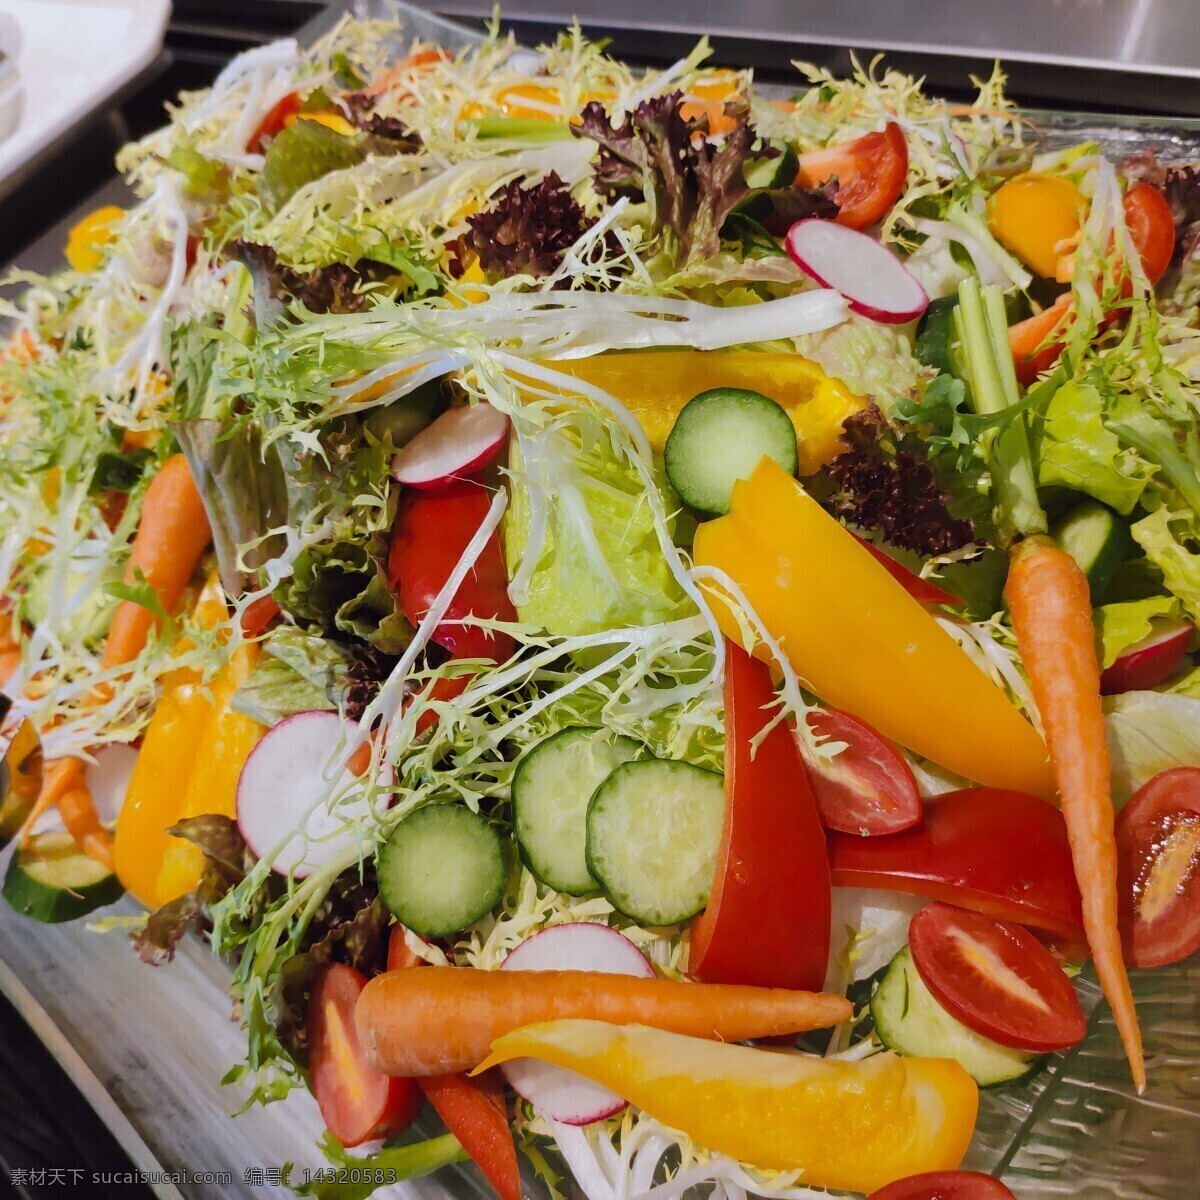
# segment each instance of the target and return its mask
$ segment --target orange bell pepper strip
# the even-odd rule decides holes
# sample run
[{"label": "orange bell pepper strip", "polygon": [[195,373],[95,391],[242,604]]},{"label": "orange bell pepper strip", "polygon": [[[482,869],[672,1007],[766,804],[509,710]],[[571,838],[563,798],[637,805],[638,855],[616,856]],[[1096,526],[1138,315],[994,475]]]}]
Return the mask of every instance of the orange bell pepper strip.
[{"label": "orange bell pepper strip", "polygon": [[619,1026],[598,1021],[562,1020],[527,1026],[498,1038],[481,1070],[521,1057],[532,1057],[576,1072],[609,1088],[649,1115],[712,1150],[763,1169],[802,1171],[804,1185],[866,1193],[909,1175],[958,1167],[970,1143],[978,1105],[978,1088],[958,1062],[942,1059],[901,1058],[889,1053],[856,1062],[835,1061],[807,1055],[707,1041],[635,1025]]},{"label": "orange bell pepper strip", "polygon": [[[115,838],[115,867],[123,886],[147,906],[155,909],[191,891],[198,884],[204,861],[200,848],[167,832],[178,820],[211,812],[233,817],[236,811],[236,788],[242,765],[263,733],[263,726],[229,707],[235,692],[253,668],[259,652],[255,644],[239,646],[227,666],[206,686],[197,670],[183,667],[167,676],[156,712],[147,730],[118,821]],[[215,582],[209,581],[196,607],[199,619],[214,625],[226,616],[225,606]]]},{"label": "orange bell pepper strip", "polygon": [[[888,571],[774,462],[765,458],[749,479],[735,486],[730,515],[700,525],[694,540],[695,562],[724,571],[740,588],[806,685],[829,705],[855,713],[885,737],[971,781],[1052,798],[1055,783],[1042,739],[1002,692]],[[724,633],[737,642],[742,636],[731,608],[718,597],[713,606]]]}]

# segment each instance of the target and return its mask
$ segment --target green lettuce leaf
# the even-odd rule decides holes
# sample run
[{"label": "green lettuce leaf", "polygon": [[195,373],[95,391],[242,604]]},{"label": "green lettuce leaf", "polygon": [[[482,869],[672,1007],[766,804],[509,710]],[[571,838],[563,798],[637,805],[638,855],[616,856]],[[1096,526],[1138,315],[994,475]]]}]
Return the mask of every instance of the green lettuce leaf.
[{"label": "green lettuce leaf", "polygon": [[1182,608],[1178,600],[1170,596],[1155,596],[1144,599],[1108,604],[1094,608],[1093,615],[1098,647],[1103,669],[1111,666],[1123,651],[1141,641],[1154,631],[1154,621],[1164,619],[1179,620],[1182,616]]},{"label": "green lettuce leaf", "polygon": [[1117,435],[1106,428],[1102,418],[1104,407],[1101,392],[1089,383],[1072,381],[1060,386],[1050,399],[1040,423],[1034,425],[1041,430],[1036,449],[1039,486],[1063,486],[1088,495],[1123,515],[1131,513],[1145,488],[1148,478],[1146,467],[1135,455],[1123,449]]},{"label": "green lettuce leaf", "polygon": [[[239,596],[254,585],[256,568],[282,549],[281,538],[264,539],[268,531],[287,522],[287,487],[279,457],[273,449],[264,449],[263,432],[256,422],[235,423],[216,419],[198,419],[173,423],[172,430],[181,447],[202,498],[212,531],[221,582],[228,595]],[[249,547],[240,558],[241,547]]]},{"label": "green lettuce leaf", "polygon": [[1166,588],[1179,599],[1190,616],[1200,620],[1200,555],[1188,549],[1181,539],[1188,524],[1196,519],[1191,514],[1170,512],[1164,505],[1133,525],[1131,532],[1153,565],[1161,571]]},{"label": "green lettuce leaf", "polygon": [[352,651],[344,645],[290,626],[280,626],[262,644],[263,652],[251,673],[234,694],[231,707],[265,725],[272,726],[295,713],[314,710],[335,711],[348,701],[352,684],[351,670],[354,659]]},{"label": "green lettuce leaf", "polygon": [[[606,438],[596,438],[583,445],[576,431],[560,431],[548,437],[534,470],[548,499],[546,537],[525,596],[516,606],[521,621],[560,635],[585,634],[624,626],[650,624],[679,618],[690,608],[674,577],[659,544],[653,513],[637,471],[616,456]],[[529,541],[534,498],[518,455],[514,452],[512,497],[505,523],[505,547],[510,576],[516,573]],[[664,495],[668,512],[675,504]]]},{"label": "green lettuce leaf", "polygon": [[1200,699],[1189,695],[1144,691],[1122,693],[1106,701],[1106,721],[1111,762],[1114,799],[1121,804],[1159,772],[1178,766],[1200,767]]}]

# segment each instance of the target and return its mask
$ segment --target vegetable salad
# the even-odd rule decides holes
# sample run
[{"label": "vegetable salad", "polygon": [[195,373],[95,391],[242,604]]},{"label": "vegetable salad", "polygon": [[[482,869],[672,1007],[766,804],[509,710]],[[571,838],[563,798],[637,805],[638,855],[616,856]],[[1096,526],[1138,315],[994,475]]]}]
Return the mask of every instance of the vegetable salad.
[{"label": "vegetable salad", "polygon": [[[26,283],[0,358],[0,675],[4,682],[3,897],[33,921],[78,920],[128,892],[141,906],[132,949],[162,970],[189,933],[226,960],[248,1051],[226,1076],[263,1105],[308,1086],[321,1109],[330,1160],[412,1178],[469,1157],[502,1200],[520,1200],[522,1170],[559,1196],[568,1175],[589,1200],[673,1196],[700,1185],[727,1199],[849,1193],[885,1200],[1004,1200],[1003,1183],[964,1169],[982,1087],[1016,1087],[1088,1033],[1072,979],[1089,957],[1118,1024],[1136,1085],[1147,1073],[1127,972],[1179,961],[1200,948],[1200,668],[1193,658],[1200,607],[1200,183],[1193,167],[1145,155],[1113,163],[1089,142],[1053,151],[1007,99],[998,68],[968,107],[944,104],[878,62],[844,80],[803,64],[789,99],[758,92],[750,72],[711,66],[705,42],[668,70],[637,74],[572,29],[533,54],[496,35],[455,54],[383,22],[346,21],[310,50],[286,40],[245,53],[118,159],[137,203],[93,212],[72,229],[62,272]],[[447,1132],[392,1145],[429,1102]]]}]

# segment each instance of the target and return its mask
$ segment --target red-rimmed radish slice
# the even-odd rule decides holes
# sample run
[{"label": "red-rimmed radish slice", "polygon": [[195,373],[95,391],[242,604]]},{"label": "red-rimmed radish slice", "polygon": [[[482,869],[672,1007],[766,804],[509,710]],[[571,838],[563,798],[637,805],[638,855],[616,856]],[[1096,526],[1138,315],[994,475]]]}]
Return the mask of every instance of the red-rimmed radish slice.
[{"label": "red-rimmed radish slice", "polygon": [[850,714],[831,708],[808,714],[809,728],[824,740],[846,745],[835,757],[821,757],[806,752],[805,762],[823,826],[855,835],[884,835],[898,833],[921,822],[923,805],[914,775],[900,753],[869,725]]},{"label": "red-rimmed radish slice", "polygon": [[921,1174],[896,1181],[871,1194],[868,1200],[1016,1200],[1015,1196],[1005,1184],[991,1176],[971,1171],[949,1170]]},{"label": "red-rimmed radish slice", "polygon": [[786,249],[798,267],[820,285],[839,291],[854,312],[883,323],[901,324],[918,318],[930,303],[925,290],[894,253],[869,236],[832,221],[819,218],[805,218],[792,225],[786,237]]},{"label": "red-rimmed radish slice", "polygon": [[[501,970],[584,970],[651,978],[656,973],[646,957],[628,938],[607,926],[594,923],[576,923],[544,929],[515,948],[503,962]],[[627,1104],[619,1095],[579,1075],[533,1059],[518,1059],[500,1067],[512,1088],[546,1117],[564,1124],[580,1126],[604,1119],[622,1110]]]},{"label": "red-rimmed radish slice", "polygon": [[1181,961],[1200,949],[1200,769],[1183,767],[1164,771],[1145,784],[1123,808],[1116,821],[1122,935],[1127,963],[1136,967],[1157,967]]},{"label": "red-rimmed radish slice", "polygon": [[424,490],[437,489],[489,464],[500,452],[508,436],[509,422],[507,416],[485,402],[450,408],[413,438],[392,460],[392,476],[402,484]]},{"label": "red-rimmed radish slice", "polygon": [[1180,622],[1170,624],[1152,633],[1120,654],[1117,658],[1101,675],[1101,694],[1112,695],[1128,691],[1152,689],[1170,677],[1180,665],[1195,631],[1193,624]]},{"label": "red-rimmed radish slice", "polygon": [[1064,1049],[1083,1040],[1087,1022],[1069,979],[1047,949],[1025,928],[939,902],[929,905],[914,916],[909,929],[909,943],[914,966],[934,997],[950,1014],[973,1031],[1005,1046],[1035,1053]]},{"label": "red-rimmed radish slice", "polygon": [[964,602],[958,597],[946,591],[931,581],[921,577],[900,562],[872,543],[849,530],[852,534],[912,597],[922,604],[961,607]]},{"label": "red-rimmed radish slice", "polygon": [[[325,797],[342,798],[359,780],[346,768],[331,789],[323,774],[357,728],[357,724],[326,711],[305,711],[286,719],[268,731],[252,750],[239,776],[236,798],[237,824],[250,850],[261,859],[273,854],[272,869],[302,879],[358,843],[358,827],[370,817],[370,802],[360,787],[353,798],[330,804]],[[379,782],[385,786],[391,783],[392,771],[385,763],[380,769]]]}]

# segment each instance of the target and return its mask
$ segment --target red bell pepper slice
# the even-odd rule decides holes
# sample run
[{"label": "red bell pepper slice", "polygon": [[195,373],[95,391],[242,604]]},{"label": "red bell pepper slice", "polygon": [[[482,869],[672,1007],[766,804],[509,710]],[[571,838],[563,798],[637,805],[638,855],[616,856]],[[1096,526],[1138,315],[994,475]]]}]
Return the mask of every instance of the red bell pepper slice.
[{"label": "red bell pepper slice", "polygon": [[[414,626],[421,622],[487,516],[492,495],[476,477],[459,481],[433,493],[406,488],[401,494],[392,535],[389,557],[389,578],[405,616]],[[434,631],[431,639],[459,658],[489,658],[501,663],[513,654],[515,643],[510,635],[455,623],[469,616],[516,621],[516,612],[507,594],[508,578],[498,537],[493,533],[461,585],[442,622]]]},{"label": "red bell pepper slice", "polygon": [[1026,793],[981,786],[925,800],[922,825],[886,837],[865,837],[833,832],[828,837],[833,886],[877,888],[949,902],[1003,921],[1012,921],[1083,943],[1081,904],[1062,813],[1046,802]]},{"label": "red bell pepper slice", "polygon": [[727,639],[725,689],[726,755],[725,783],[726,795],[725,825],[714,886],[708,907],[691,926],[691,972],[703,981],[814,990],[821,989],[828,962],[830,930],[830,877],[824,836],[811,786],[790,729],[781,721],[752,753],[751,741],[772,718],[776,696],[768,667]]},{"label": "red bell pepper slice", "polygon": [[[498,1071],[490,1071],[474,1078],[460,1073],[420,1078],[417,1082],[449,1131],[456,1137],[502,1200],[521,1200],[521,1185],[515,1145]],[[420,966],[425,962],[408,947],[403,927],[393,926],[388,948],[387,970],[398,970]]]}]

